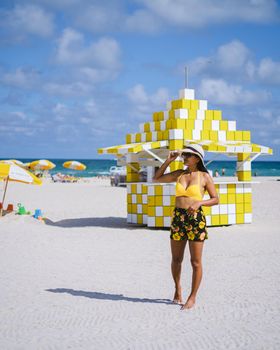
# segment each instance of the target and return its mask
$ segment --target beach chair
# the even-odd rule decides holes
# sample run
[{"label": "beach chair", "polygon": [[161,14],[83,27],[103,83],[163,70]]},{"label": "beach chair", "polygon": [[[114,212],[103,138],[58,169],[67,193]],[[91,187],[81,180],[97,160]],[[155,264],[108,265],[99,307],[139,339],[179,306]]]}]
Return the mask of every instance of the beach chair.
[{"label": "beach chair", "polygon": [[55,175],[51,175],[51,178],[54,183],[61,183],[66,182],[64,178],[64,177],[59,174],[53,174]]}]

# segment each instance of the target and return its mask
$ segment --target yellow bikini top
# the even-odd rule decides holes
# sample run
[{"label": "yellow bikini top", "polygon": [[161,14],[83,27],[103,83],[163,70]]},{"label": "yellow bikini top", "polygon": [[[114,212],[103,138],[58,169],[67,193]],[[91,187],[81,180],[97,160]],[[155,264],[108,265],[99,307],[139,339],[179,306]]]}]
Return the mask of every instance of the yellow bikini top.
[{"label": "yellow bikini top", "polygon": [[189,186],[185,189],[183,185],[179,182],[180,178],[186,173],[184,172],[178,177],[176,185],[176,197],[185,196],[194,199],[198,200],[202,200],[203,197],[201,193],[200,186],[200,173],[198,170],[198,183]]}]

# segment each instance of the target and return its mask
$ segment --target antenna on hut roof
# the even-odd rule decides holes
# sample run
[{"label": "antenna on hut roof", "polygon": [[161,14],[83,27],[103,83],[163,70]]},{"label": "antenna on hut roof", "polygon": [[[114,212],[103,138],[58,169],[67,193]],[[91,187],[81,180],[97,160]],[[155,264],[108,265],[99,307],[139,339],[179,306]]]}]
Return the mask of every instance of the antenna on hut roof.
[{"label": "antenna on hut roof", "polygon": [[189,67],[185,66],[185,89],[189,88],[188,87],[188,68]]}]

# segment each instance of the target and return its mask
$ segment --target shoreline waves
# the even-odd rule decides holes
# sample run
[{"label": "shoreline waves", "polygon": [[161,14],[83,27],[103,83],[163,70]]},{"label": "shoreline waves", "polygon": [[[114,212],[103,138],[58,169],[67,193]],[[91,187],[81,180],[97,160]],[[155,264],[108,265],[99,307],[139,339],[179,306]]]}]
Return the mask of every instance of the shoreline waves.
[{"label": "shoreline waves", "polygon": [[[48,159],[57,165],[55,168],[49,171],[50,174],[55,174],[59,172],[68,175],[72,175],[80,177],[87,177],[108,176],[110,167],[117,165],[117,161],[112,159],[75,159],[83,163],[88,167],[85,171],[77,171],[69,169],[64,168],[62,164],[69,159]],[[280,161],[253,161],[252,164],[252,176],[280,176]],[[214,161],[209,164],[208,169],[213,171],[213,174],[217,170],[220,175],[222,174],[222,170],[225,169],[225,176],[233,176],[236,170],[236,161]],[[17,159],[24,163],[29,162],[36,159],[25,159]],[[207,165],[207,160],[205,162]]]}]

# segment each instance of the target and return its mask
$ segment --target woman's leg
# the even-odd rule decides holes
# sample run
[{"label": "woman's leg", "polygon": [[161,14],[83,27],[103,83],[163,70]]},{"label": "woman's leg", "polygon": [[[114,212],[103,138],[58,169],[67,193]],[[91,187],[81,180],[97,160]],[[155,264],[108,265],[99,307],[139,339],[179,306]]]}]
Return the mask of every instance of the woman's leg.
[{"label": "woman's leg", "polygon": [[187,240],[179,241],[178,241],[171,239],[171,250],[172,256],[171,269],[173,278],[175,285],[175,292],[173,300],[173,302],[178,303],[182,303],[181,282],[180,283],[181,271],[181,267],[184,255],[184,252]]},{"label": "woman's leg", "polygon": [[191,260],[192,270],[193,268],[192,281],[192,287],[191,292],[186,302],[182,307],[182,309],[188,309],[194,306],[197,292],[199,288],[201,282],[202,276],[202,259],[203,243],[205,242],[189,241],[189,247]]}]

